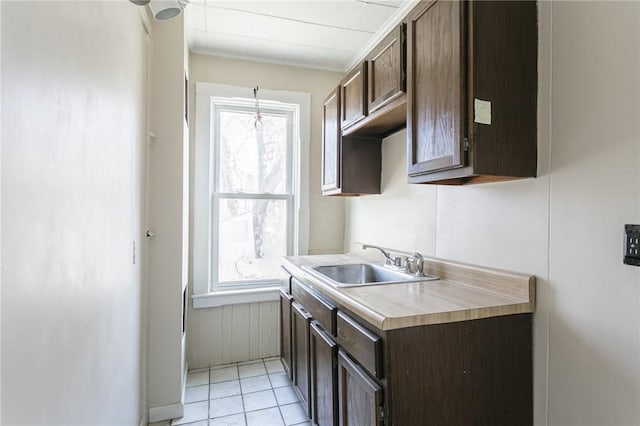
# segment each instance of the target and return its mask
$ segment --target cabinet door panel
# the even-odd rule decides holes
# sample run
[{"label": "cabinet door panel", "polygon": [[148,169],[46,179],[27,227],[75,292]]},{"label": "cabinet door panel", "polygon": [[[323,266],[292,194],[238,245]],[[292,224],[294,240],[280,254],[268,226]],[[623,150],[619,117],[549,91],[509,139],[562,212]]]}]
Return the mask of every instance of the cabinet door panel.
[{"label": "cabinet door panel", "polygon": [[459,1],[440,1],[424,2],[410,13],[408,20],[408,107],[407,127],[409,145],[408,154],[408,174],[413,175],[438,170],[463,166],[464,137],[463,127],[465,124],[464,115],[464,60],[463,49],[464,37],[462,37],[463,9]]},{"label": "cabinet door panel", "polygon": [[298,303],[292,302],[292,327],[293,353],[294,385],[308,416],[310,413],[310,391],[309,334],[311,317]]},{"label": "cabinet door panel", "polygon": [[291,317],[291,310],[292,296],[281,290],[280,295],[280,334],[281,338],[280,341],[281,345],[280,349],[281,359],[286,373],[290,380],[292,380],[292,360]]},{"label": "cabinet door panel", "polygon": [[312,411],[314,423],[319,426],[334,426],[337,422],[337,358],[338,346],[328,334],[314,321],[311,325],[310,335]]},{"label": "cabinet door panel", "polygon": [[340,91],[338,87],[328,95],[323,104],[322,153],[322,191],[328,191],[340,188],[341,149],[340,110]]},{"label": "cabinet door panel", "polygon": [[370,114],[404,93],[405,87],[403,75],[405,66],[405,55],[404,34],[406,30],[404,23],[388,35],[368,57],[368,112]]},{"label": "cabinet door panel", "polygon": [[341,89],[341,104],[342,115],[341,126],[343,130],[364,118],[367,114],[366,77],[366,63],[363,63],[350,72],[342,81],[340,85]]},{"label": "cabinet door panel", "polygon": [[342,351],[339,351],[338,358],[338,364],[339,426],[378,426],[381,420],[379,415],[382,402],[382,388],[376,383]]}]

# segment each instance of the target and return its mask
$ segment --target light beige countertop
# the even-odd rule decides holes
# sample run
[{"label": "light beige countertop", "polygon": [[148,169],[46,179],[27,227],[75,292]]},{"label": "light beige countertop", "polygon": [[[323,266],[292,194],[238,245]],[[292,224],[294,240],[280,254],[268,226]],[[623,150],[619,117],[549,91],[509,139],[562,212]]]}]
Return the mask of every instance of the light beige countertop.
[{"label": "light beige countertop", "polygon": [[440,280],[337,288],[303,269],[307,267],[353,263],[367,263],[372,261],[355,255],[316,255],[283,257],[283,267],[294,276],[321,292],[380,330],[389,330],[414,326],[453,322],[513,314],[535,312],[535,276],[516,273],[425,257],[424,273],[439,276]]}]

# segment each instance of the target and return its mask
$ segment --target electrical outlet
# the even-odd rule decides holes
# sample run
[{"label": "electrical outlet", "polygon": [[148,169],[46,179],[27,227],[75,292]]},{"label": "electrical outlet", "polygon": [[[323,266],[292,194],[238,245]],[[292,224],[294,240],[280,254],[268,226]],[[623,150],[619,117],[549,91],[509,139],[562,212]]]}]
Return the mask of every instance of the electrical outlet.
[{"label": "electrical outlet", "polygon": [[640,266],[640,225],[625,224],[624,258],[623,263],[632,265]]}]

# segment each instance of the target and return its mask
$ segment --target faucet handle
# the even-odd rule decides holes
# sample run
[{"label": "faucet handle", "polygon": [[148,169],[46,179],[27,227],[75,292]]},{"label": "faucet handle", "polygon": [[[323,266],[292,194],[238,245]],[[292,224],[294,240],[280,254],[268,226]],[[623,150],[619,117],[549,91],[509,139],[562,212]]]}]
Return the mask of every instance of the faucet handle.
[{"label": "faucet handle", "polygon": [[406,270],[406,271],[410,271],[411,265],[414,261],[414,260],[412,257],[408,256],[404,258],[402,264],[402,268]]},{"label": "faucet handle", "polygon": [[414,272],[415,275],[421,277],[419,276],[424,276],[423,269],[424,265],[424,261],[423,256],[419,253],[415,252],[412,256],[412,261],[415,262],[416,266],[416,270]]}]

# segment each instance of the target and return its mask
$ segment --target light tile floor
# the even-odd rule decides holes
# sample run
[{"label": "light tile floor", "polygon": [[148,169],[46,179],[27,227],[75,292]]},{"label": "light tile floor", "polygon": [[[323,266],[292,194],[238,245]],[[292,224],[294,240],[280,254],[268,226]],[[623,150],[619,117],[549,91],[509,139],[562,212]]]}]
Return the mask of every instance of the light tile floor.
[{"label": "light tile floor", "polygon": [[285,372],[279,358],[269,358],[260,360],[230,364],[192,371],[188,372],[185,399],[185,417],[171,421],[171,425],[198,426],[288,426],[293,425],[312,426]]}]

